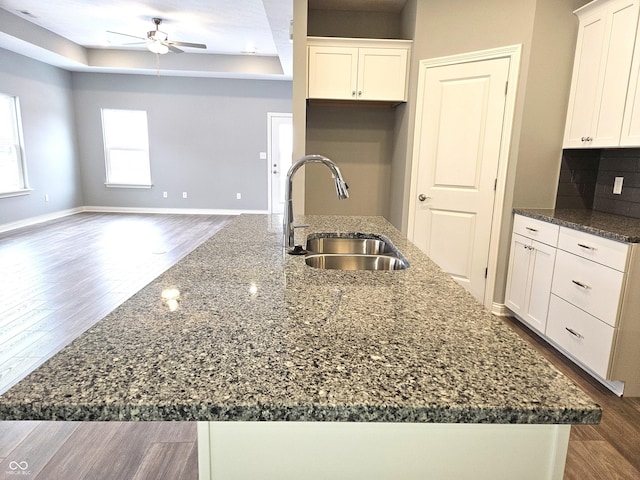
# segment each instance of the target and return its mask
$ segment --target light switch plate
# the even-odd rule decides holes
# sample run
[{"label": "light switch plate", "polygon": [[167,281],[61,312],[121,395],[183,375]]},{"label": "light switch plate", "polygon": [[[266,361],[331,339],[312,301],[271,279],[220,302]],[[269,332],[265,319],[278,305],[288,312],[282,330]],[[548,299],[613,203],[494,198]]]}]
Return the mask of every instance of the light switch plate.
[{"label": "light switch plate", "polygon": [[265,152],[261,152],[259,153],[259,157],[262,161],[263,160],[267,159],[267,153]]},{"label": "light switch plate", "polygon": [[622,193],[623,179],[625,177],[615,177],[613,189],[613,194],[617,194],[618,195]]}]

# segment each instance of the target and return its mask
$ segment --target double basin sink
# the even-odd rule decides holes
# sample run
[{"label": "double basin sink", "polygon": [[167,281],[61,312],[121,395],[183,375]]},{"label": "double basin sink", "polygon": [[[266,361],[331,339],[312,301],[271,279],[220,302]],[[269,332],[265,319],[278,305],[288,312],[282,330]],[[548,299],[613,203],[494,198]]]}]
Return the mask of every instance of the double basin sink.
[{"label": "double basin sink", "polygon": [[386,237],[375,234],[344,234],[340,235],[328,233],[326,234],[312,234],[307,240],[306,249],[309,253],[305,257],[306,264],[314,268],[340,270],[399,270],[406,269],[409,265],[406,259]]}]

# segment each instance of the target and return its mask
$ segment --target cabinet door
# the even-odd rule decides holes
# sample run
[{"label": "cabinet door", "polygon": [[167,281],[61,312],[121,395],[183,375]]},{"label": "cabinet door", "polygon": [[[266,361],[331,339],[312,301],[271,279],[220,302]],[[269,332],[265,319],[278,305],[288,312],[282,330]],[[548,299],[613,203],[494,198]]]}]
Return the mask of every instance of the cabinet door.
[{"label": "cabinet door", "polygon": [[620,142],[620,146],[630,146],[635,147],[640,146],[640,29],[636,38],[636,46],[632,65],[624,117],[621,137]]},{"label": "cabinet door", "polygon": [[544,334],[546,328],[547,318],[556,253],[556,249],[550,246],[538,242],[532,241],[532,254],[529,277],[530,278],[529,295],[524,320],[535,329]]},{"label": "cabinet door", "polygon": [[505,305],[515,314],[520,318],[525,315],[526,309],[527,294],[529,279],[529,266],[532,253],[531,244],[531,240],[514,233],[512,236],[506,291]]},{"label": "cabinet door", "polygon": [[406,91],[407,49],[385,48],[360,48],[358,63],[358,88],[357,93],[358,99],[366,100],[393,101],[406,101]]},{"label": "cabinet door", "polygon": [[357,86],[358,48],[327,46],[309,46],[308,84],[308,98],[325,99],[338,99],[343,100],[356,98]]},{"label": "cabinet door", "polygon": [[638,17],[639,0],[610,0],[581,15],[565,134],[564,147],[614,147],[619,145]]},{"label": "cabinet door", "polygon": [[514,233],[512,237],[511,252],[507,282],[505,305],[519,318],[541,333],[545,332],[552,279],[556,253],[556,248],[532,240]]},{"label": "cabinet door", "polygon": [[619,145],[630,73],[638,16],[639,4],[637,0],[619,0],[613,2],[608,17],[600,79],[601,83],[599,101],[596,107],[596,114],[593,131],[592,147],[615,147]]},{"label": "cabinet door", "polygon": [[604,40],[606,19],[604,9],[600,9],[580,18],[569,103],[564,144],[565,148],[589,146],[586,138],[590,138],[592,121],[594,117],[599,73]]}]

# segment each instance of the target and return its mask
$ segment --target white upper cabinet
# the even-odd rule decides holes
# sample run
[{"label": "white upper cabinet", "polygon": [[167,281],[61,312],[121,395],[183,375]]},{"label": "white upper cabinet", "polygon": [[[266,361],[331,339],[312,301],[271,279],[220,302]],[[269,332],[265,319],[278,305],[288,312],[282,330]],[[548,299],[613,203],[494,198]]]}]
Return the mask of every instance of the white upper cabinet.
[{"label": "white upper cabinet", "polygon": [[[637,28],[640,0],[595,0],[575,12],[579,19],[579,27],[564,141],[564,148],[613,147],[620,146],[625,108],[632,109],[632,104],[626,99],[633,93],[629,83]],[[638,58],[634,68],[638,68]],[[629,120],[639,122],[637,118]],[[639,141],[633,145],[640,145]]]},{"label": "white upper cabinet", "polygon": [[387,101],[404,102],[407,97],[407,74],[409,54],[411,42],[402,40],[388,40],[308,37],[308,85],[307,97],[313,99]]},{"label": "white upper cabinet", "polygon": [[640,146],[640,30],[639,28],[635,41],[636,46],[633,59],[626,106],[623,121],[622,132],[620,140],[620,146]]}]

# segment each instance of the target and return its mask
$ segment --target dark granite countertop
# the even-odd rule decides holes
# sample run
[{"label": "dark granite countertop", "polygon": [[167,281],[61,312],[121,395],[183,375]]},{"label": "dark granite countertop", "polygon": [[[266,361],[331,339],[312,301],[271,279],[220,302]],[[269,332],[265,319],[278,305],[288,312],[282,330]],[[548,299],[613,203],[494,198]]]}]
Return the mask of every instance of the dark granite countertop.
[{"label": "dark granite countertop", "polygon": [[590,210],[574,209],[518,209],[513,210],[514,213],[582,231],[613,240],[630,243],[640,243],[640,219],[623,216]]},{"label": "dark granite countertop", "polygon": [[381,217],[307,216],[298,220],[311,225],[297,236],[318,232],[348,232],[379,233],[391,239],[412,265],[407,270],[388,272],[319,270],[306,266],[303,257],[283,254],[281,216],[242,215],[175,265],[6,393],[0,397],[0,419],[89,420],[311,421],[545,424],[598,423],[602,412],[597,405],[503,322],[488,311]]}]

